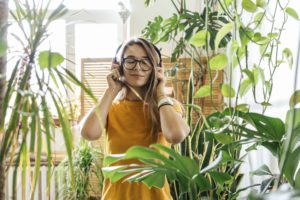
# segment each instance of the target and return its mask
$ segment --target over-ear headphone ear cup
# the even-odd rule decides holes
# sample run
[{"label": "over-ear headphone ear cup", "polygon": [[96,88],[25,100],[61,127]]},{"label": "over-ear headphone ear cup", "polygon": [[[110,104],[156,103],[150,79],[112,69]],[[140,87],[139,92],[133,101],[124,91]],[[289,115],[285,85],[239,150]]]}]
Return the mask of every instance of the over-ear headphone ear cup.
[{"label": "over-ear headphone ear cup", "polygon": [[119,66],[119,72],[122,77],[124,74],[123,64],[122,64],[120,65]]}]

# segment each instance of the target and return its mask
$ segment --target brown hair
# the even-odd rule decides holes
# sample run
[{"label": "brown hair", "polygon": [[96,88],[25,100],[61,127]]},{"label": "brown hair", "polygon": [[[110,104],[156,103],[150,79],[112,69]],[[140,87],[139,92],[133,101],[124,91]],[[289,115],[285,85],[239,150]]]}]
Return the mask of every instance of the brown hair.
[{"label": "brown hair", "polygon": [[[158,132],[162,130],[161,129],[159,113],[156,98],[157,100],[156,85],[158,84],[156,72],[156,67],[161,67],[160,64],[161,60],[159,51],[157,52],[158,50],[153,44],[142,38],[133,38],[128,41],[121,46],[117,56],[117,60],[120,64],[121,66],[121,70],[123,70],[123,66],[122,60],[124,56],[126,49],[130,46],[134,45],[138,45],[142,47],[145,51],[150,61],[153,66],[153,69],[151,73],[148,81],[144,87],[146,91],[144,99],[145,104],[144,105],[144,113],[149,116],[151,128],[151,133],[152,137],[156,139],[158,135]],[[125,98],[128,88],[126,87],[124,96],[123,97]]]}]

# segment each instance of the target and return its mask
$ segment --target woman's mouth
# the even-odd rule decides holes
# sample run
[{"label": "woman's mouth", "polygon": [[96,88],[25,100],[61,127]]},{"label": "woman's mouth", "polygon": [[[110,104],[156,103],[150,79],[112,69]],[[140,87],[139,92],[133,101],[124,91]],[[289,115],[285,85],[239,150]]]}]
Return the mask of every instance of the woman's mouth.
[{"label": "woman's mouth", "polygon": [[131,74],[131,76],[136,77],[144,77],[142,75],[136,74]]}]

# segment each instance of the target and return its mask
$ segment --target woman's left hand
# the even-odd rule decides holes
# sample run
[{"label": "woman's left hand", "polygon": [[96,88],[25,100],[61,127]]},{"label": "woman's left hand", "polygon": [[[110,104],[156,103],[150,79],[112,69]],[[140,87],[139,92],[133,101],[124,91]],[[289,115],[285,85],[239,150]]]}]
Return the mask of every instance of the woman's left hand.
[{"label": "woman's left hand", "polygon": [[157,86],[157,96],[160,96],[165,95],[165,86],[166,78],[164,74],[164,71],[162,67],[157,67],[156,70],[158,83]]}]

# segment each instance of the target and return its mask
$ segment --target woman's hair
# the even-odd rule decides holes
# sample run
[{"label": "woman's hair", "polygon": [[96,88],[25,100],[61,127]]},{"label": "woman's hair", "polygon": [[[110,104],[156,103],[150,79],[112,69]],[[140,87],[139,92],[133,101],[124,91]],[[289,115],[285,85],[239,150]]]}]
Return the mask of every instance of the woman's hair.
[{"label": "woman's hair", "polygon": [[[131,39],[125,43],[124,42],[120,48],[119,48],[116,56],[116,60],[120,63],[121,70],[123,70],[123,65],[122,61],[124,57],[124,55],[128,47],[134,45],[138,45],[144,49],[153,67],[153,70],[152,70],[148,80],[144,88],[146,90],[144,98],[144,113],[148,116],[150,120],[151,130],[151,134],[153,138],[157,138],[159,130],[160,132],[161,130],[159,112],[157,108],[157,103],[156,99],[157,99],[156,87],[158,83],[156,69],[157,71],[156,67],[161,67],[161,59],[159,51],[153,44],[142,38],[134,38],[132,39]],[[124,97],[128,91],[128,89],[126,86]]]}]

